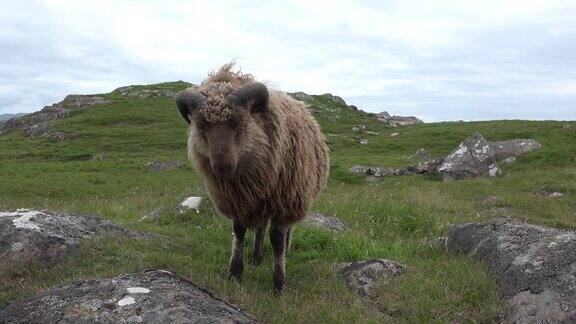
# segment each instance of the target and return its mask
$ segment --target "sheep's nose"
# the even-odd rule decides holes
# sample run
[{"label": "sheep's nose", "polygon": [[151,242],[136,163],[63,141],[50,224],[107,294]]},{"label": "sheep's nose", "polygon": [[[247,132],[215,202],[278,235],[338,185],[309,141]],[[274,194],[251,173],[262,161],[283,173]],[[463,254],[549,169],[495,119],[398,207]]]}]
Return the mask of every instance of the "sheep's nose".
[{"label": "sheep's nose", "polygon": [[219,178],[228,178],[232,175],[233,171],[233,169],[231,165],[227,164],[225,165],[221,165],[217,166],[214,168],[213,169],[215,176]]}]

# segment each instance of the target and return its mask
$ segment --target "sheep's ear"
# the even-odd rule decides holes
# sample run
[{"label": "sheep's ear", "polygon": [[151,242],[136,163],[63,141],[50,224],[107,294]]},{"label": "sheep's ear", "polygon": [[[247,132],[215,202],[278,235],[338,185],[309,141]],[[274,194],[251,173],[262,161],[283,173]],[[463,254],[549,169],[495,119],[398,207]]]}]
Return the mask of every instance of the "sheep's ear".
[{"label": "sheep's ear", "polygon": [[189,124],[191,124],[190,117],[195,110],[204,104],[205,96],[198,92],[188,90],[184,90],[179,92],[176,98],[177,107],[181,115],[185,121]]},{"label": "sheep's ear", "polygon": [[260,113],[268,111],[269,97],[269,93],[267,88],[264,84],[260,83],[251,83],[243,86],[231,92],[229,96],[232,102],[236,105],[243,106],[248,105],[252,113]]}]

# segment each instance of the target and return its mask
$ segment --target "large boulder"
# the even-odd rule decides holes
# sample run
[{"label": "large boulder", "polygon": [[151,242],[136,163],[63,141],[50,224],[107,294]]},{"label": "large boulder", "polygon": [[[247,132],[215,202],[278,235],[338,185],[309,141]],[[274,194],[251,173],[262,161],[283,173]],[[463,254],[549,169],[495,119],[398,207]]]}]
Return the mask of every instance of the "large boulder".
[{"label": "large boulder", "polygon": [[495,155],[498,160],[504,159],[535,151],[541,148],[542,146],[538,141],[531,139],[514,139],[504,141],[490,142],[489,144]]},{"label": "large boulder", "polygon": [[85,215],[63,212],[52,212],[22,209],[14,211],[0,211],[0,270],[9,269],[15,266],[35,261],[47,265],[53,264],[69,255],[75,251],[83,239],[99,235],[108,234],[139,237],[146,237],[151,235],[132,232],[107,220],[91,215]]},{"label": "large boulder", "polygon": [[388,112],[384,111],[376,115],[376,118],[381,122],[385,123],[391,127],[405,127],[412,126],[423,123],[423,121],[413,116],[404,117],[402,116],[391,116]]},{"label": "large boulder", "polygon": [[494,275],[500,287],[502,296],[507,306],[504,315],[506,321],[513,323],[576,323],[576,232],[528,224],[510,218],[493,220],[488,223],[471,223],[453,226],[449,232],[446,244],[448,250],[457,253],[470,254],[484,262],[489,271]]},{"label": "large boulder", "polygon": [[482,176],[495,176],[500,173],[494,153],[488,143],[481,134],[476,133],[463,142],[447,157],[438,170],[443,181],[450,181],[459,180]]},{"label": "large boulder", "polygon": [[155,270],[142,273],[124,275],[110,279],[96,279],[86,280],[51,289],[33,297],[15,302],[0,310],[0,323],[114,323],[119,322],[170,323],[255,323],[256,321],[252,316],[228,303],[215,297],[203,288],[199,287],[185,279],[163,270]]}]

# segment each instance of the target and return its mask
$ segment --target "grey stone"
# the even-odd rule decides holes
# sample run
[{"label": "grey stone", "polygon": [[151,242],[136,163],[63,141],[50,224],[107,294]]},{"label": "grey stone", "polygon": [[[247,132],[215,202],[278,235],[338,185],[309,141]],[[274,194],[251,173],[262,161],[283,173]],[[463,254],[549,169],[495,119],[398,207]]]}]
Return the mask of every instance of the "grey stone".
[{"label": "grey stone", "polygon": [[368,167],[361,165],[355,165],[351,167],[350,167],[348,171],[350,173],[358,175],[365,176],[367,173]]},{"label": "grey stone", "polygon": [[413,116],[406,117],[398,116],[391,116],[388,112],[384,111],[376,115],[376,118],[381,122],[385,123],[391,127],[407,127],[412,126],[423,123],[423,121]]},{"label": "grey stone", "polygon": [[379,135],[379,133],[371,131],[366,131],[366,134],[371,135],[375,135],[373,136],[378,135]]},{"label": "grey stone", "polygon": [[428,151],[423,148],[419,148],[416,152],[415,155],[419,160],[425,162],[433,159],[434,157]]},{"label": "grey stone", "polygon": [[337,104],[347,106],[346,102],[340,97],[338,96],[333,95],[329,93],[328,93],[321,95],[324,97],[325,97],[331,101]]},{"label": "grey stone", "polygon": [[443,158],[434,158],[432,159],[427,161],[421,162],[415,167],[416,169],[415,173],[420,174],[434,174],[438,173],[438,168],[444,163],[445,159]]},{"label": "grey stone", "polygon": [[330,216],[314,212],[310,212],[307,216],[302,222],[305,224],[318,227],[324,228],[335,231],[342,231],[348,228],[345,222],[337,218]]},{"label": "grey stone", "polygon": [[159,172],[160,171],[165,171],[180,168],[184,166],[184,162],[179,160],[174,160],[176,161],[151,161],[146,163],[146,166],[150,168],[153,171]]},{"label": "grey stone", "polygon": [[[174,99],[179,91],[178,89],[156,88],[149,88],[144,86],[134,85],[126,86],[115,89],[112,93],[118,94],[123,96],[141,99],[152,98],[165,97],[169,98]],[[191,88],[195,88],[195,85],[191,85]]]},{"label": "grey stone", "polygon": [[497,176],[500,172],[495,157],[494,153],[482,135],[475,133],[459,145],[445,160],[438,170],[443,181],[450,181],[459,180],[482,176]]},{"label": "grey stone", "polygon": [[372,288],[373,288],[384,278],[388,276],[394,276],[402,274],[405,270],[406,266],[393,261],[382,259],[372,259],[364,261],[342,263],[336,264],[335,269],[338,274],[344,281],[349,289],[364,297],[369,297]]},{"label": "grey stone", "polygon": [[538,150],[543,146],[535,140],[531,139],[514,139],[504,141],[490,142],[489,144],[498,160],[505,159],[512,156],[516,156],[528,153],[534,151]]},{"label": "grey stone", "polygon": [[35,261],[47,265],[51,265],[69,255],[75,251],[83,239],[103,234],[109,234],[138,237],[153,237],[147,234],[132,232],[107,220],[91,215],[85,215],[62,212],[53,212],[21,209],[14,211],[0,211],[0,270],[13,268],[13,267]]},{"label": "grey stone", "polygon": [[509,157],[503,160],[502,162],[506,164],[510,165],[516,162],[516,157],[510,156],[512,157]]},{"label": "grey stone", "polygon": [[392,137],[396,137],[400,136],[400,133],[394,132],[396,133],[393,133],[389,136]]},{"label": "grey stone", "polygon": [[449,232],[446,246],[449,251],[456,253],[470,254],[485,263],[487,268],[496,279],[500,287],[502,297],[506,304],[505,322],[522,323],[571,323],[576,321],[576,232],[528,224],[509,218],[483,223],[471,223],[453,226]]},{"label": "grey stone", "polygon": [[296,92],[294,93],[289,93],[289,95],[293,98],[297,100],[304,101],[308,101],[312,99],[312,96],[309,95],[303,92]]},{"label": "grey stone", "polygon": [[163,323],[256,323],[256,319],[247,313],[216,297],[206,290],[175,274],[162,270],[153,270],[142,273],[126,274],[110,279],[90,279],[51,289],[30,298],[14,302],[0,310],[0,323],[105,323],[128,322]]},{"label": "grey stone", "polygon": [[364,145],[366,145],[370,142],[366,139],[360,139],[359,142],[359,144]]}]

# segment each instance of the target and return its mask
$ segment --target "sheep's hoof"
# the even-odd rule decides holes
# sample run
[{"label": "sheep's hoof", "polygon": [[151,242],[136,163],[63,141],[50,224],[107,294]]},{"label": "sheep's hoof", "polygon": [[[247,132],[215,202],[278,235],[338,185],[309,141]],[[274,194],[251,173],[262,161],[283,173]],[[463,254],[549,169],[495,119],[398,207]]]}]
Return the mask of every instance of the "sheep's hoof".
[{"label": "sheep's hoof", "polygon": [[274,293],[277,295],[281,295],[283,294],[285,290],[285,286],[284,283],[274,283]]}]

